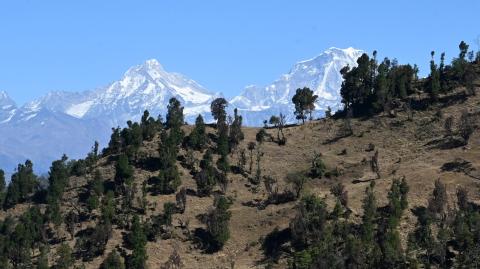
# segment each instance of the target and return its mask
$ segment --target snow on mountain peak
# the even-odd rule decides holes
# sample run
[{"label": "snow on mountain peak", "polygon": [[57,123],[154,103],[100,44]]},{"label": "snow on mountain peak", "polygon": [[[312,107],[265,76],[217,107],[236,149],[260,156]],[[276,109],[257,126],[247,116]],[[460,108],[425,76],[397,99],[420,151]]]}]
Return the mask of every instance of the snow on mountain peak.
[{"label": "snow on mountain peak", "polygon": [[[319,96],[316,106],[318,111],[318,115],[322,115],[329,105],[334,110],[339,109],[341,105],[339,92],[341,84],[343,80],[339,71],[346,65],[355,66],[358,58],[364,52],[351,47],[344,49],[340,49],[335,47],[331,47],[319,55],[313,58],[295,63],[289,73],[280,76],[280,78],[269,85],[262,87],[251,85],[245,88],[241,95],[235,97],[230,100],[231,106],[240,108],[246,124],[253,125],[261,125],[263,121],[273,114],[277,114],[282,111],[285,114],[292,114],[294,109],[291,100],[297,88],[309,87],[315,94]],[[249,117],[249,111],[255,112],[255,117]]]}]

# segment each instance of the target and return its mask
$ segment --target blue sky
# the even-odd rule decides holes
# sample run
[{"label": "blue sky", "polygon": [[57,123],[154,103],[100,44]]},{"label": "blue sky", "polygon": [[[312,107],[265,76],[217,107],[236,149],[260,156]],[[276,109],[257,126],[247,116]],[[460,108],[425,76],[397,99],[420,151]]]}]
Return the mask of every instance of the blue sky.
[{"label": "blue sky", "polygon": [[6,90],[20,104],[42,95],[51,90],[87,90],[106,85],[112,81],[119,79],[128,68],[151,58],[157,58],[167,70],[183,73],[213,91],[221,91],[231,97],[250,84],[267,84],[286,72],[297,61],[314,57],[331,46],[344,48],[351,46],[370,52],[377,48],[380,57],[387,56],[398,58],[400,63],[418,63],[423,75],[427,70],[430,50],[445,51],[449,60],[457,54],[459,40],[465,40],[473,49],[478,50],[475,40],[480,34],[480,1],[441,1],[437,0],[373,1],[346,0],[340,1],[287,1],[279,0],[197,1],[174,0],[168,1],[87,1],[45,1],[6,0],[0,2],[0,90]]}]

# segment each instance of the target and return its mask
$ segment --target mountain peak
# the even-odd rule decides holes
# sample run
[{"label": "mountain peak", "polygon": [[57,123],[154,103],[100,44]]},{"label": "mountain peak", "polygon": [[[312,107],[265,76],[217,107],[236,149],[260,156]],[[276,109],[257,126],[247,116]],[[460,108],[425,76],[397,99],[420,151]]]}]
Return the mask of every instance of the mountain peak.
[{"label": "mountain peak", "polygon": [[157,59],[151,58],[153,59],[149,59],[144,62],[143,66],[144,66],[150,69],[163,69],[162,65],[161,65]]},{"label": "mountain peak", "polygon": [[2,107],[11,106],[13,107],[17,105],[16,104],[10,97],[7,92],[2,90],[1,92],[0,90],[0,104]]}]

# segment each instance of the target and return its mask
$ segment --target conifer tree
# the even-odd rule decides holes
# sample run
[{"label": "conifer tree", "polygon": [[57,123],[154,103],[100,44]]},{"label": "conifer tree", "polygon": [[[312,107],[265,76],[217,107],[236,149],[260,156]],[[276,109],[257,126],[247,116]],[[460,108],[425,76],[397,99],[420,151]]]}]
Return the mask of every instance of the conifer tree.
[{"label": "conifer tree", "polygon": [[5,178],[5,174],[3,170],[1,168],[0,171],[0,208],[3,205],[5,196],[6,185]]},{"label": "conifer tree", "polygon": [[161,143],[159,151],[160,166],[160,170],[158,175],[155,179],[155,183],[154,187],[156,191],[161,194],[168,194],[173,192],[180,186],[181,182],[180,176],[176,165],[176,161],[178,152],[178,146],[176,143],[176,139],[175,135],[169,134],[164,130],[161,135]]},{"label": "conifer tree", "polygon": [[5,196],[4,207],[7,208],[13,207],[16,203],[25,202],[36,189],[38,185],[37,177],[33,172],[33,164],[29,159],[23,164],[19,164],[15,173],[12,175],[10,184],[8,186],[7,191]]},{"label": "conifer tree", "polygon": [[72,254],[72,250],[69,246],[68,244],[64,243],[62,244],[61,244],[57,251],[57,255],[58,257],[57,259],[55,268],[58,269],[69,269],[74,265],[74,261],[75,261]]},{"label": "conifer tree", "polygon": [[200,164],[200,168],[201,168],[200,172],[196,174],[195,178],[197,186],[197,194],[200,196],[209,196],[214,187],[216,183],[216,176],[215,169],[212,165],[212,158],[210,150],[207,150],[204,155],[202,160]]},{"label": "conifer tree", "polygon": [[440,80],[439,73],[437,67],[437,66],[434,61],[434,56],[435,52],[433,50],[431,53],[432,58],[430,62],[430,67],[429,86],[429,91],[431,96],[435,101],[438,97],[438,96],[440,89]]},{"label": "conifer tree", "polygon": [[132,186],[133,180],[133,176],[134,172],[133,168],[129,163],[128,157],[124,154],[123,154],[119,156],[119,157],[115,167],[115,179],[117,194],[125,194],[127,189]]},{"label": "conifer tree", "polygon": [[241,129],[242,125],[242,116],[238,115],[238,111],[235,107],[234,112],[234,118],[232,123],[230,127],[229,140],[229,150],[231,151],[235,149],[238,145],[244,138],[244,135]]},{"label": "conifer tree", "polygon": [[120,128],[118,127],[116,128],[112,128],[112,132],[108,147],[108,152],[115,154],[119,154],[122,149],[122,143],[120,133]]},{"label": "conifer tree", "polygon": [[66,162],[67,158],[64,154],[61,159],[53,162],[50,170],[48,179],[49,183],[47,198],[48,207],[46,213],[49,219],[50,220],[57,225],[61,224],[62,218],[60,211],[60,202],[63,196],[64,190],[68,183],[69,171]]},{"label": "conifer tree", "polygon": [[212,237],[213,244],[212,248],[216,250],[221,249],[228,240],[230,236],[229,223],[231,217],[231,213],[229,210],[231,203],[228,199],[223,196],[220,196],[214,200],[214,209],[212,209],[208,215],[207,222],[207,230]]},{"label": "conifer tree", "polygon": [[102,263],[100,267],[100,269],[125,269],[125,266],[119,254],[114,250],[113,250]]},{"label": "conifer tree", "polygon": [[249,142],[247,147],[250,152],[250,156],[249,169],[249,173],[252,173],[253,163],[253,152],[256,147],[256,146],[255,142]]},{"label": "conifer tree", "polygon": [[207,143],[208,138],[206,132],[205,124],[202,116],[199,114],[195,122],[195,126],[189,136],[188,141],[189,146],[196,150],[200,150],[204,149]]},{"label": "conifer tree", "polygon": [[139,219],[137,215],[134,215],[131,231],[129,235],[129,242],[132,248],[132,253],[128,260],[128,269],[146,269],[146,262],[148,257],[146,251],[146,247],[147,239],[145,233],[144,228]]}]

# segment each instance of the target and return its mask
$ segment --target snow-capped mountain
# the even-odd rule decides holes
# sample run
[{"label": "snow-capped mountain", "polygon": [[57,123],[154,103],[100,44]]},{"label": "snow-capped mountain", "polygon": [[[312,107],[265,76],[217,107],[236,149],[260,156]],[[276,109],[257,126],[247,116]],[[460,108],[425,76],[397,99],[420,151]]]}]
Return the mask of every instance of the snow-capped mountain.
[{"label": "snow-capped mountain", "polygon": [[[131,68],[118,80],[105,87],[90,91],[80,92],[55,91],[20,107],[4,92],[0,92],[0,167],[11,172],[16,165],[28,158],[32,160],[38,172],[46,172],[52,160],[59,158],[64,153],[73,158],[84,157],[96,139],[103,147],[108,142],[111,127],[122,126],[129,120],[139,121],[144,110],[149,110],[152,116],[165,115],[169,99],[175,96],[184,106],[185,119],[192,123],[198,114],[202,114],[207,121],[211,121],[210,108],[211,101],[223,95],[208,90],[194,81],[178,73],[167,72],[157,60],[152,59]],[[229,109],[238,108],[244,118],[244,125],[259,126],[272,115],[277,115],[281,112],[288,116],[289,121],[294,121],[291,99],[297,88],[309,87],[319,96],[316,116],[322,116],[328,105],[334,110],[340,107],[339,91],[342,80],[339,70],[346,65],[354,66],[362,52],[353,48],[343,49],[331,48],[313,59],[296,63],[288,74],[283,75],[270,85],[264,87],[249,86],[239,95],[230,100]]]},{"label": "snow-capped mountain", "polygon": [[115,81],[106,87],[95,90],[78,93],[66,92],[51,92],[44,97],[29,103],[25,107],[31,109],[41,107],[57,112],[61,112],[79,119],[95,119],[104,121],[111,126],[122,126],[129,120],[138,120],[146,109],[153,115],[165,114],[168,102],[171,97],[176,97],[185,107],[184,112],[187,120],[191,119],[199,114],[209,113],[211,101],[220,96],[220,93],[212,93],[194,81],[180,74],[166,72],[157,60],[151,59],[140,65],[130,68],[119,81]]},{"label": "snow-capped mountain", "polygon": [[294,118],[293,113],[294,107],[291,101],[296,89],[305,87],[309,87],[318,97],[315,116],[322,116],[329,105],[334,112],[341,107],[341,97],[339,91],[342,81],[340,71],[345,65],[356,66],[356,60],[360,57],[363,52],[352,48],[343,49],[331,48],[313,59],[299,62],[294,65],[289,73],[283,75],[271,84],[263,87],[255,86],[247,86],[240,95],[233,98],[230,102],[230,107],[237,107],[244,118],[244,124],[258,126],[262,125],[263,120],[269,119],[270,115],[277,115],[281,112],[286,115],[288,121],[293,122]]}]

